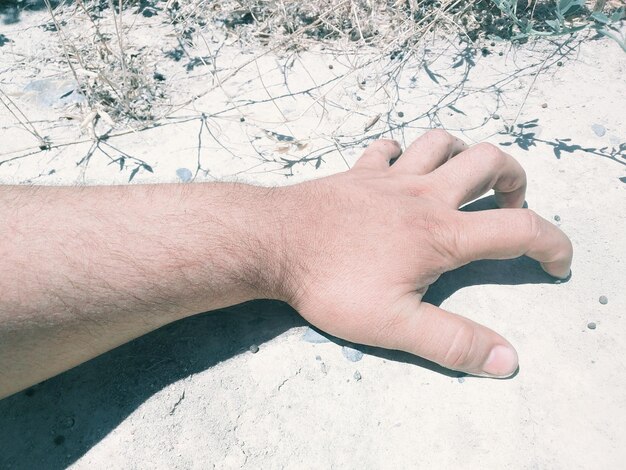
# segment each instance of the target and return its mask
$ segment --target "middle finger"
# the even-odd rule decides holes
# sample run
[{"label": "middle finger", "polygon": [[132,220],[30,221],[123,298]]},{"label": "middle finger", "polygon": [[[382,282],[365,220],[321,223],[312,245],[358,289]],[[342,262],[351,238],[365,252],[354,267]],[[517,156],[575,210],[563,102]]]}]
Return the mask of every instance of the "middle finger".
[{"label": "middle finger", "polygon": [[495,189],[495,199],[499,207],[520,208],[524,203],[527,180],[525,172],[519,163],[511,156],[505,153],[494,145],[482,143],[471,147],[432,172],[427,178],[432,179],[438,190],[438,196],[452,207],[457,208],[481,196],[491,189]]}]

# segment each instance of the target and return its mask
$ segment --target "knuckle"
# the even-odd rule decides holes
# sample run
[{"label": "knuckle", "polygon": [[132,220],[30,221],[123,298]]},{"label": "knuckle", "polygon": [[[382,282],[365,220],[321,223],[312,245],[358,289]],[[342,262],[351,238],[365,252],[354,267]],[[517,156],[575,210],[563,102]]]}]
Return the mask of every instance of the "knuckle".
[{"label": "knuckle", "polygon": [[435,142],[448,148],[452,147],[454,141],[454,137],[448,132],[442,129],[433,129],[429,131],[428,130],[427,135],[431,142]]},{"label": "knuckle", "polygon": [[488,159],[494,164],[502,162],[506,157],[503,151],[495,145],[490,143],[478,143],[475,148],[480,152],[481,158]]},{"label": "knuckle", "polygon": [[399,149],[400,145],[396,140],[392,139],[377,139],[370,144],[370,147],[388,148],[392,148]]},{"label": "knuckle", "polygon": [[402,177],[398,179],[402,188],[405,188],[406,194],[412,197],[418,198],[422,197],[426,197],[433,192],[430,184],[428,184],[426,177],[419,177],[417,178],[413,175],[402,175]]},{"label": "knuckle", "polygon": [[453,340],[448,346],[444,358],[444,365],[453,369],[460,370],[469,369],[472,365],[474,359],[474,355],[476,339],[476,328],[468,324],[463,324],[456,332]]},{"label": "knuckle", "polygon": [[539,215],[534,211],[526,208],[523,212],[524,216],[522,221],[523,225],[523,230],[527,237],[529,246],[540,236],[541,230],[541,219]]},{"label": "knuckle", "polygon": [[432,138],[437,139],[448,140],[452,140],[452,137],[450,133],[443,129],[437,128],[436,129],[432,129],[427,132],[428,136]]}]

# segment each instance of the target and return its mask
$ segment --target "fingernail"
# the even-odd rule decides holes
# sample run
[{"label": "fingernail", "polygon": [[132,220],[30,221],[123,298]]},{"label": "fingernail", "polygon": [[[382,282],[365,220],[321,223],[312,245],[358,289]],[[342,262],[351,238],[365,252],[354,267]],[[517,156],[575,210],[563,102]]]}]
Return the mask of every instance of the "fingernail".
[{"label": "fingernail", "polygon": [[510,347],[502,345],[496,345],[493,348],[483,366],[483,372],[489,375],[499,377],[506,377],[512,375],[518,367],[518,357],[516,351]]},{"label": "fingernail", "polygon": [[572,275],[572,271],[570,270],[566,277],[559,277],[555,278],[555,283],[558,284],[567,282],[571,279]]}]

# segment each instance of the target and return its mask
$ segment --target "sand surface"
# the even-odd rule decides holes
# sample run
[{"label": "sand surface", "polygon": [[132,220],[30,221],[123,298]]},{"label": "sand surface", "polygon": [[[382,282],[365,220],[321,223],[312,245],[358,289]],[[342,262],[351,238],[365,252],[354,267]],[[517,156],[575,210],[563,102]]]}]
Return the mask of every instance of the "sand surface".
[{"label": "sand surface", "polygon": [[[270,185],[289,184],[345,170],[356,161],[363,146],[376,137],[392,137],[405,145],[429,127],[443,127],[471,143],[481,141],[504,144],[528,171],[528,206],[560,226],[574,242],[573,278],[565,284],[555,284],[529,259],[474,263],[444,276],[430,289],[427,299],[496,329],[513,343],[520,354],[520,372],[509,380],[486,380],[447,371],[407,354],[346,344],[333,338],[325,343],[311,335],[305,322],[286,305],[263,300],[175,323],[0,402],[0,468],[412,468],[619,469],[626,460],[626,84],[626,54],[610,39],[531,43],[516,49],[502,42],[489,47],[487,56],[450,40],[436,40],[403,58],[380,60],[377,51],[366,49],[355,55],[330,46],[287,55],[242,48],[232,41],[213,54],[214,62],[187,71],[183,63],[163,59],[154,66],[167,78],[167,115],[156,128],[134,131],[119,125],[97,146],[92,137],[110,131],[104,120],[79,126],[78,108],[31,85],[38,79],[61,88],[73,79],[44,61],[50,33],[37,26],[47,21],[41,12],[23,16],[20,24],[0,24],[0,33],[11,40],[0,48],[0,87],[14,104],[0,109],[0,182],[40,184],[113,184],[134,183],[234,180]],[[40,151],[37,135],[46,137],[50,150]],[[365,353],[361,358],[343,347],[353,347]],[[215,45],[225,42],[216,32]]]}]

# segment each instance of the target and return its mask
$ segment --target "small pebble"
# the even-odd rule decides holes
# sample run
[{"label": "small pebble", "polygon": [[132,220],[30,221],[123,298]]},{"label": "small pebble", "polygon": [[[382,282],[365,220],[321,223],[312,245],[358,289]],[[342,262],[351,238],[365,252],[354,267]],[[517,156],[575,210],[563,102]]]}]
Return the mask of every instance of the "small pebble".
[{"label": "small pebble", "polygon": [[320,355],[316,355],[315,357],[316,361],[321,361],[322,359]]},{"label": "small pebble", "polygon": [[499,56],[503,56],[504,55],[502,51],[501,50],[498,54]]},{"label": "small pebble", "polygon": [[596,329],[596,325],[597,326],[595,322],[589,322],[587,325],[588,328],[592,330]]},{"label": "small pebble", "polygon": [[606,305],[608,302],[608,298],[605,296],[603,295],[599,297],[599,301],[602,305]]},{"label": "small pebble", "polygon": [[460,377],[458,377],[457,380],[459,383],[464,383],[465,379],[466,378]]},{"label": "small pebble", "polygon": [[310,327],[307,328],[301,339],[306,342],[315,344],[326,343],[330,341],[329,339]]},{"label": "small pebble", "polygon": [[546,108],[548,107],[548,104],[546,103],[544,103],[540,106],[545,109]]},{"label": "small pebble", "polygon": [[256,354],[259,350],[259,346],[255,344],[253,344],[249,347],[249,351],[254,354]]},{"label": "small pebble", "polygon": [[353,375],[353,376],[356,381],[360,381],[362,378],[362,377],[360,373],[358,370],[356,370]]},{"label": "small pebble", "polygon": [[240,117],[240,122],[245,122],[246,118],[245,120],[245,117],[241,116],[243,117]]},{"label": "small pebble", "polygon": [[603,137],[606,133],[606,128],[603,126],[599,124],[593,124],[591,127],[593,132],[599,137]]},{"label": "small pebble", "polygon": [[562,61],[558,61],[557,64],[557,66],[561,67],[562,65],[563,67],[563,63]]},{"label": "small pebble", "polygon": [[185,182],[189,182],[192,179],[193,175],[191,171],[187,168],[180,168],[176,170],[176,174],[181,181],[187,183]]},{"label": "small pebble", "polygon": [[492,42],[489,44],[493,47],[497,44],[494,42]]},{"label": "small pebble", "polygon": [[359,96],[357,96],[356,99],[358,101],[362,101],[362,98]]},{"label": "small pebble", "polygon": [[554,220],[558,222],[562,220],[561,219],[559,215],[555,215],[554,218]]},{"label": "small pebble", "polygon": [[492,117],[492,119],[497,120],[501,119],[499,118],[501,117],[497,114],[493,114]]},{"label": "small pebble", "polygon": [[360,351],[356,349],[347,346],[343,346],[342,348],[342,352],[344,356],[347,359],[352,362],[356,362],[360,361],[363,357],[363,353]]},{"label": "small pebble", "polygon": [[397,112],[398,117],[403,118],[404,116],[404,112],[400,111]]},{"label": "small pebble", "polygon": [[331,63],[329,66],[328,64],[328,68],[331,70],[335,68],[334,67]]}]

